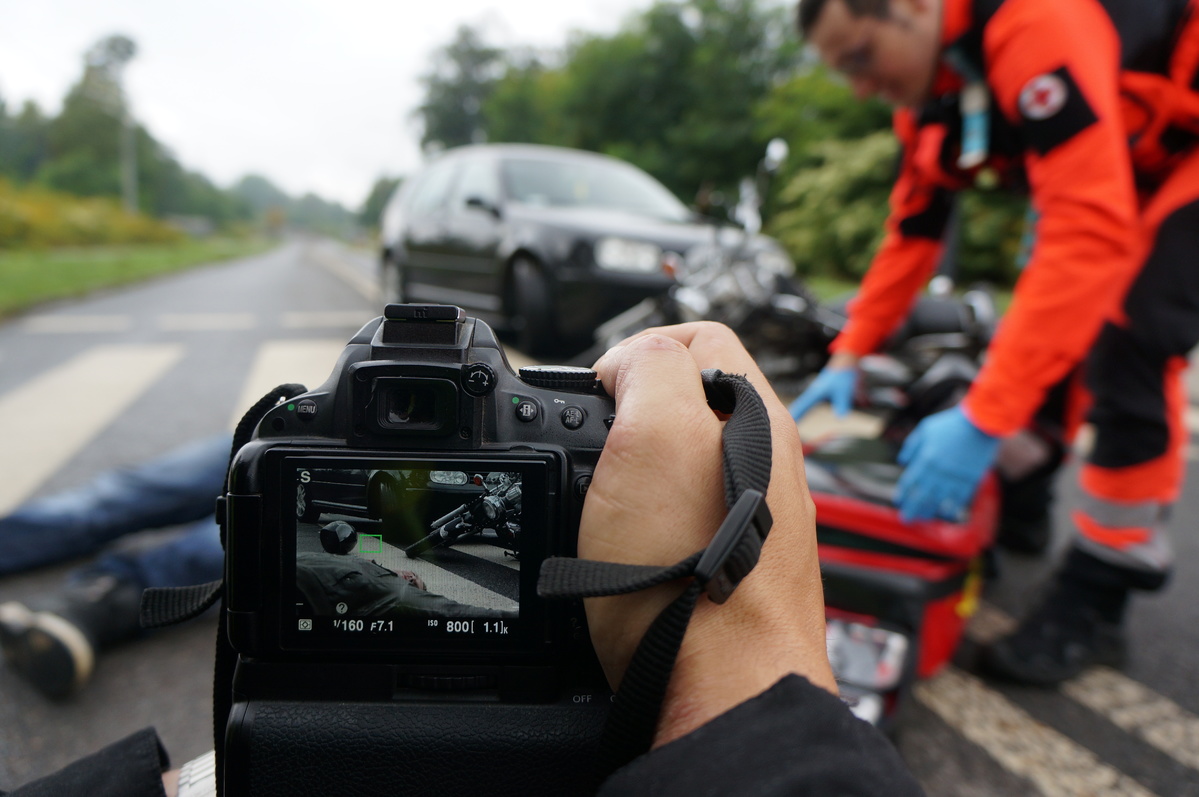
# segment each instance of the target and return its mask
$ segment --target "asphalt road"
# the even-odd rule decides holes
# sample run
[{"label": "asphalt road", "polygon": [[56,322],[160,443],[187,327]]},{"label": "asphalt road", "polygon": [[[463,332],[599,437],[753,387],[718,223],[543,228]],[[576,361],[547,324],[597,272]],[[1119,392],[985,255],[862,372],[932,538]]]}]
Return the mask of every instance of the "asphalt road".
[{"label": "asphalt road", "polygon": [[[0,488],[0,512],[27,498],[80,483],[106,468],[142,460],[195,437],[231,429],[236,416],[271,386],[285,381],[322,382],[347,338],[381,309],[373,293],[373,264],[369,255],[323,241],[294,241],[267,255],[210,266],[82,300],[46,306],[0,326]],[[1199,505],[1194,486],[1179,505],[1173,521],[1179,564],[1169,591],[1136,601],[1128,625],[1134,658],[1124,673],[1097,669],[1054,691],[989,684],[969,671],[969,640],[957,665],[920,686],[908,709],[896,744],[931,795],[1199,795],[1199,685],[1193,675],[1199,644],[1199,538],[1192,529]],[[146,725],[156,726],[177,765],[212,748],[211,667],[215,620],[208,616],[106,653],[89,688],[68,702],[48,703],[0,665],[0,791],[22,784]],[[1032,600],[1053,559],[1000,556],[1001,576],[987,586],[983,608],[970,629],[972,639],[992,635]],[[0,580],[0,600],[26,599],[54,587],[75,562]],[[122,545],[149,545],[168,530],[125,540]],[[1061,494],[1070,497],[1073,473],[1062,476]],[[1065,530],[1066,501],[1059,502],[1059,529]]]}]

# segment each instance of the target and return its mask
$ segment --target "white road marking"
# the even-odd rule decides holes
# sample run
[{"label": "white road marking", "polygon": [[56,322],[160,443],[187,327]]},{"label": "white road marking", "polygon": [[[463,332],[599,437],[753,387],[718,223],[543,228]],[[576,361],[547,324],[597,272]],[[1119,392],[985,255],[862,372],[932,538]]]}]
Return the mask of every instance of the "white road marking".
[{"label": "white road marking", "polygon": [[268,341],[261,346],[245,382],[230,423],[230,427],[235,427],[245,411],[276,386],[287,383],[300,383],[312,390],[323,383],[331,372],[346,344],[344,340],[317,339],[298,341]]},{"label": "white road marking", "polygon": [[125,331],[133,327],[133,316],[120,314],[106,315],[77,315],[65,314],[46,314],[30,316],[21,323],[22,332],[34,334],[71,334],[117,332]]},{"label": "white road marking", "polygon": [[1038,721],[972,676],[950,667],[934,678],[916,685],[915,697],[966,738],[978,745],[1008,770],[1029,780],[1045,797],[1076,797],[1080,795],[1117,795],[1131,797],[1149,797],[1152,793],[1124,774],[1100,761],[1096,755]]},{"label": "white road marking", "polygon": [[159,328],[166,331],[229,331],[253,329],[257,324],[257,317],[252,313],[178,313],[159,315],[158,320]]},{"label": "white road marking", "polygon": [[321,248],[312,250],[311,254],[318,264],[346,283],[373,304],[378,304],[381,300],[379,287],[377,281],[365,275],[358,269],[338,256],[334,252]]},{"label": "white road marking", "polygon": [[58,367],[0,397],[0,440],[4,441],[4,456],[0,458],[0,514],[13,509],[117,417],[183,356],[183,348],[177,344],[98,345]]},{"label": "white road marking", "polygon": [[1111,669],[1097,667],[1064,684],[1061,690],[1068,696],[1108,719],[1120,728],[1141,738],[1152,746],[1192,769],[1199,770],[1199,719],[1159,694]]},{"label": "white road marking", "polygon": [[[1059,687],[1065,695],[1182,764],[1199,771],[1199,718],[1140,683],[1110,668],[1094,667]],[[980,643],[990,642],[1016,628],[1016,620],[992,605],[983,603],[967,629],[971,639]]]},{"label": "white road marking", "polygon": [[307,312],[285,312],[281,318],[281,323],[284,328],[293,329],[338,328],[351,328],[356,331],[373,318],[380,314],[366,311],[311,311]]}]

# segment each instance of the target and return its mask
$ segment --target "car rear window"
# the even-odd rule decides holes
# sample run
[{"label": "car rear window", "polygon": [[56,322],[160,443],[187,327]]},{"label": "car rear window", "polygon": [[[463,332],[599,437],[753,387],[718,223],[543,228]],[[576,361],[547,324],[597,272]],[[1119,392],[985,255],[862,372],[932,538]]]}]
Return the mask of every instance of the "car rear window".
[{"label": "car rear window", "polygon": [[690,217],[686,207],[663,186],[647,174],[631,166],[617,162],[578,160],[542,160],[527,158],[512,158],[504,161],[501,170],[505,191],[510,200],[525,204],[553,207],[571,207],[621,210],[671,221],[683,221]]}]

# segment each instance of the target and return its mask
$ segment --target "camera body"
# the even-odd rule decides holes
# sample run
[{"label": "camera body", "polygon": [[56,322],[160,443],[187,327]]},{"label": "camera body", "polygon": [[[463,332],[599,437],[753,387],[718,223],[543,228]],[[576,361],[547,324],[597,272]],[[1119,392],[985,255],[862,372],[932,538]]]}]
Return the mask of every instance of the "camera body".
[{"label": "camera body", "polygon": [[350,341],[325,385],[269,409],[232,463],[220,514],[226,533],[225,609],[229,640],[238,655],[223,754],[225,794],[361,794],[588,793],[602,777],[594,752],[611,697],[589,640],[581,601],[546,603],[535,593],[540,564],[547,556],[575,556],[582,503],[615,411],[591,370],[552,366],[524,368],[517,377],[490,327],[449,305],[388,305],[384,316],[369,323]]}]

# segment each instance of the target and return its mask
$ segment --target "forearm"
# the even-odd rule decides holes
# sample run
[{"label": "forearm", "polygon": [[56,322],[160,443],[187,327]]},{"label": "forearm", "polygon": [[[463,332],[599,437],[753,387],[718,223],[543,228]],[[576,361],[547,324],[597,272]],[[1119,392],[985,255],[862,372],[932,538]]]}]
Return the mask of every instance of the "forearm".
[{"label": "forearm", "polygon": [[600,795],[675,797],[693,797],[697,794],[752,794],[756,797],[809,794],[916,796],[924,793],[884,735],[868,724],[854,717],[836,698],[802,678],[789,675],[773,685],[767,691],[744,702],[691,733],[636,760],[612,775],[601,790]]}]

